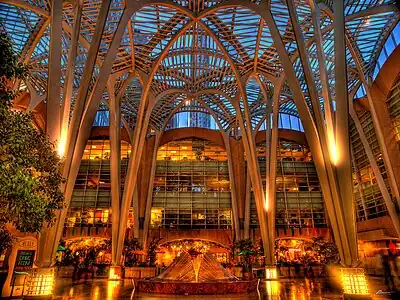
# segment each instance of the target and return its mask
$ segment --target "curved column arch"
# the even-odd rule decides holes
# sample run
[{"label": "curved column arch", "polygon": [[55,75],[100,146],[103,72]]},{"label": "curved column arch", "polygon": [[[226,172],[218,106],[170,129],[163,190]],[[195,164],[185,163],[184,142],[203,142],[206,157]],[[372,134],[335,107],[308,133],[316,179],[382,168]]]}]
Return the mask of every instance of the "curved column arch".
[{"label": "curved column arch", "polygon": [[350,266],[357,264],[357,254],[354,254],[355,245],[355,239],[351,237],[347,236],[347,230],[343,228],[345,223],[342,218],[344,218],[343,210],[335,177],[334,169],[329,158],[325,160],[327,148],[326,141],[322,140],[319,135],[313,119],[307,105],[296,75],[293,69],[292,63],[287,53],[279,32],[271,13],[266,6],[262,3],[259,5],[264,5],[264,9],[259,9],[259,12],[269,25],[270,31],[284,68],[287,79],[292,92],[309,142],[314,156],[324,195],[332,225],[342,261],[345,265]]},{"label": "curved column arch", "polygon": [[[278,129],[278,138],[290,141],[309,147],[307,141],[306,136],[303,132],[289,129]],[[266,139],[265,134],[265,130],[263,130],[258,132],[255,138],[257,144],[265,141]]]},{"label": "curved column arch", "polygon": [[[172,118],[185,103],[189,97],[183,99],[170,113],[169,115],[165,120],[162,127],[161,132],[164,132],[169,120]],[[224,130],[213,110],[201,99],[197,99],[196,97],[196,101],[197,101],[202,104],[202,105],[214,119],[218,126],[221,132],[224,132]]]}]

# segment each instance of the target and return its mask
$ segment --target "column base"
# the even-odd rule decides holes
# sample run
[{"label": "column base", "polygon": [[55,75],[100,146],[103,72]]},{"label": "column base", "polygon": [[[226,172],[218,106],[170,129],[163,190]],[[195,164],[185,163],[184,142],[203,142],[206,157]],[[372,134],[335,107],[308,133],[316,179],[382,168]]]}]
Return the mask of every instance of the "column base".
[{"label": "column base", "polygon": [[268,280],[278,280],[278,278],[277,269],[275,265],[271,265],[273,266],[266,266],[265,269],[265,279]]},{"label": "column base", "polygon": [[340,268],[340,275],[343,291],[343,298],[348,300],[355,299],[372,299],[369,290],[366,276],[363,268]]},{"label": "column base", "polygon": [[120,266],[112,266],[110,267],[109,276],[108,280],[122,280],[122,267]]},{"label": "column base", "polygon": [[31,275],[28,280],[27,287],[26,296],[23,298],[38,298],[43,299],[52,297],[55,283],[55,268],[53,267],[51,268],[36,268],[31,271]]}]

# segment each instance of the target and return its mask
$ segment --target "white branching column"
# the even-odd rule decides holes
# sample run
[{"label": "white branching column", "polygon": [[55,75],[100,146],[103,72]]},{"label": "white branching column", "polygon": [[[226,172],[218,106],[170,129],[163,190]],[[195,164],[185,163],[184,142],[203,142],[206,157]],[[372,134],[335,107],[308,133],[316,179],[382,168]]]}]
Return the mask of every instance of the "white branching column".
[{"label": "white branching column", "polygon": [[[46,133],[49,137],[51,141],[55,143],[56,147],[62,146],[60,143],[60,104],[61,100],[60,96],[61,92],[61,66],[62,44],[62,13],[63,5],[62,1],[53,0],[51,3],[51,18],[50,27],[51,31],[50,40],[49,70],[48,77],[46,113]],[[54,262],[53,254],[54,256],[55,249],[50,246],[54,243],[55,233],[53,228],[45,227],[39,238],[37,259],[35,263],[40,268],[33,271],[29,279],[29,285],[31,289],[30,295],[41,297],[51,295],[53,291],[54,283],[54,268],[51,268]]]},{"label": "white branching column", "polygon": [[[336,113],[336,117],[341,126],[336,125],[335,132],[330,132],[323,122],[321,109],[317,101],[315,86],[305,50],[304,40],[297,19],[294,1],[288,1],[288,7],[298,43],[298,49],[306,81],[314,112],[314,117],[307,104],[299,82],[281,36],[269,9],[261,10],[261,14],[267,21],[284,69],[285,74],[306,133],[316,166],[332,228],[339,251],[342,265],[349,267],[355,267],[358,263],[357,245],[355,227],[355,218],[353,206],[352,180],[351,176],[348,133],[348,105],[346,76],[341,75],[344,79],[337,82],[336,100],[341,102],[345,107]],[[336,57],[344,61],[337,66],[337,72],[345,72],[345,50],[344,46],[342,50],[336,49]],[[337,145],[328,139],[328,135],[341,136],[338,140]],[[339,187],[339,175],[342,188]],[[340,158],[336,157],[340,150]],[[339,118],[338,114],[345,115]],[[340,147],[344,148],[343,153]]]},{"label": "white branching column", "polygon": [[151,223],[151,211],[153,196],[153,189],[156,172],[157,153],[162,132],[160,131],[156,131],[155,141],[154,144],[152,156],[151,172],[150,176],[149,185],[147,192],[147,195],[145,205],[143,230],[141,238],[142,243],[145,248],[147,247],[147,243],[150,221]]},{"label": "white branching column", "polygon": [[271,223],[267,220],[270,216],[267,209],[269,205],[265,202],[266,200],[264,189],[262,183],[262,178],[257,158],[256,145],[254,137],[252,133],[251,122],[247,100],[245,92],[244,84],[240,82],[240,77],[238,77],[239,84],[242,84],[242,89],[241,98],[243,102],[244,112],[241,111],[239,103],[240,99],[240,95],[234,103],[235,108],[242,134],[246,155],[247,165],[252,185],[260,227],[261,236],[264,250],[265,262],[268,265],[274,265],[274,237],[275,229],[270,227]]},{"label": "white branching column", "polygon": [[116,257],[117,240],[118,234],[120,211],[120,197],[121,175],[121,144],[120,140],[121,134],[121,130],[120,126],[121,122],[121,115],[120,102],[118,98],[115,94],[115,81],[110,80],[108,86],[110,116],[110,123],[109,127],[110,133],[110,162],[111,170],[110,168],[111,182],[111,197],[112,219],[112,258],[111,263],[113,266],[118,265],[120,261],[120,257]]},{"label": "white branching column", "polygon": [[139,170],[141,158],[147,132],[151,111],[154,104],[154,98],[147,102],[146,99],[142,98],[136,123],[134,135],[132,144],[132,148],[129,159],[128,168],[125,181],[125,185],[123,193],[120,211],[120,215],[117,244],[116,257],[122,257],[123,243],[125,237],[127,225],[129,209],[131,205],[135,190],[137,187],[137,178]]},{"label": "white branching column", "polygon": [[[57,145],[60,138],[60,111],[61,75],[61,56],[62,46],[61,42],[62,32],[62,2],[53,0],[52,3],[50,29],[51,27],[50,47],[49,70],[47,95],[46,116],[47,114],[46,125],[46,133],[49,137],[51,141]],[[54,237],[50,232],[52,230],[46,227],[45,228],[39,239],[39,249],[36,264],[40,267],[49,267],[53,264],[52,257],[52,248],[47,247],[47,245],[51,244]]]},{"label": "white branching column", "polygon": [[[281,88],[284,81],[283,75],[275,84],[274,89],[274,93],[272,99],[268,99],[267,103],[268,109],[267,107],[266,128],[267,132],[266,137],[266,155],[267,153],[266,162],[266,195],[268,204],[269,222],[269,228],[274,231],[272,244],[274,248],[271,248],[271,252],[275,247],[275,237],[276,207],[276,184],[277,162],[278,140],[278,124],[279,104]],[[270,119],[270,117],[272,113],[272,125]],[[267,99],[266,95],[264,99]]]},{"label": "white branching column", "polygon": [[[336,99],[345,107],[336,112],[337,121],[340,125],[336,124],[335,132],[330,132],[321,120],[320,116],[321,112],[319,105],[315,105],[315,84],[309,73],[310,68],[304,50],[304,41],[297,27],[296,39],[300,39],[298,46],[302,64],[311,98],[315,112],[315,120],[311,113],[290,59],[286,51],[285,47],[270,10],[261,10],[263,16],[268,22],[272,37],[277,48],[296,105],[300,115],[316,166],[320,181],[326,206],[335,238],[339,251],[342,264],[347,267],[355,267],[358,263],[358,259],[353,200],[352,182],[350,164],[348,129],[348,105],[346,75],[342,75],[346,73],[345,54],[345,48],[336,47],[336,53],[337,61],[342,60],[336,67],[338,73],[341,72],[342,80],[337,81]],[[290,1],[289,6],[292,21],[297,19],[290,6],[295,4]],[[336,39],[345,38],[339,33],[341,29],[335,30],[339,35]],[[334,143],[335,139],[327,138],[333,136],[339,139]],[[341,183],[342,189],[338,188]],[[340,150],[340,158],[338,155]]]},{"label": "white branching column", "polygon": [[[64,209],[58,212],[55,225],[49,229],[45,229],[41,235],[39,247],[38,265],[42,267],[51,266],[55,263],[55,255],[59,240],[60,240],[65,219],[69,206],[75,181],[79,168],[83,153],[96,113],[99,104],[102,99],[103,93],[112,70],[113,63],[123,35],[128,22],[133,12],[139,8],[136,4],[128,4],[123,12],[101,67],[100,72],[90,94],[88,92],[104,30],[111,3],[111,1],[105,0],[101,4],[93,36],[88,53],[80,85],[76,99],[68,132],[63,170],[63,177],[67,180],[62,187],[65,197],[65,205]],[[75,28],[73,36],[76,40],[78,38],[77,29]],[[61,37],[61,32],[57,33],[52,31],[52,40],[54,35]],[[55,5],[53,10],[56,10],[60,1],[54,1]],[[49,121],[54,115],[54,113],[47,113]],[[60,127],[60,119],[58,118],[57,126]],[[58,99],[58,109],[60,109],[60,100]],[[72,61],[69,65],[73,68],[74,65]],[[75,26],[79,26],[79,22],[75,22]],[[53,76],[49,76],[49,83],[52,77]],[[73,39],[72,44],[77,43]],[[58,54],[61,55],[61,47]],[[58,91],[58,97],[59,99],[60,91]],[[62,8],[59,13],[61,16]],[[67,99],[64,101],[71,101]]]},{"label": "white branching column", "polygon": [[236,240],[238,240],[240,235],[240,229],[238,209],[238,203],[237,199],[236,186],[234,178],[233,157],[230,143],[228,134],[224,131],[220,131],[223,138],[228,158],[228,163],[229,177],[231,188],[231,201],[232,211],[233,225],[235,237]]}]

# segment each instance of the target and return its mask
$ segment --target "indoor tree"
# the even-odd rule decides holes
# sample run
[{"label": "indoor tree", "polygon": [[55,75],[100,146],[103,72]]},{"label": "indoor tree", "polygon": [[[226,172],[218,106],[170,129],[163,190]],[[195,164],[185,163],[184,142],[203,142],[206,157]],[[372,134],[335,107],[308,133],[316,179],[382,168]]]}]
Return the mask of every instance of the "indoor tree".
[{"label": "indoor tree", "polygon": [[[25,80],[28,70],[27,66],[18,62],[18,56],[14,54],[10,38],[4,32],[0,32],[0,229],[7,231],[6,224],[12,225],[21,232],[39,232],[45,224],[51,224],[55,217],[55,211],[62,208],[64,198],[60,188],[62,177],[60,170],[61,161],[56,152],[53,144],[41,129],[34,127],[34,114],[13,109],[13,101],[19,94],[12,88],[16,80]],[[0,236],[10,238],[6,233]],[[1,245],[5,241],[0,241]]]},{"label": "indoor tree", "polygon": [[243,259],[243,263],[244,271],[247,272],[251,271],[251,267],[252,263],[251,262],[251,257],[256,254],[253,243],[250,239],[240,239],[235,242],[235,247],[238,251],[237,255],[242,257]]},{"label": "indoor tree", "polygon": [[158,238],[154,237],[150,240],[147,250],[147,262],[149,266],[155,266],[157,258],[157,251],[159,247],[158,245],[162,238]]},{"label": "indoor tree", "polygon": [[138,239],[136,238],[127,238],[129,237],[125,238],[124,243],[123,254],[125,258],[125,263],[124,265],[128,267],[135,266],[138,262],[137,253],[134,252],[140,251],[143,249],[142,245]]}]

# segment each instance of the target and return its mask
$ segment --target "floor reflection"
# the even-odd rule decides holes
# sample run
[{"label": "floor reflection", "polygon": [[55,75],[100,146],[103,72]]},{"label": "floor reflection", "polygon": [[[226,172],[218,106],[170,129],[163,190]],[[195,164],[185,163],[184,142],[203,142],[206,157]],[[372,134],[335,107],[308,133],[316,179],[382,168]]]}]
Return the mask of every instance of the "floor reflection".
[{"label": "floor reflection", "polygon": [[[256,293],[250,295],[202,296],[180,296],[162,295],[136,294],[133,299],[146,299],[150,300],[163,299],[230,299],[295,300],[308,300],[317,299],[321,300],[330,299],[342,299],[341,290],[326,279],[319,279],[311,280],[305,279],[303,280],[293,280],[265,281],[260,283],[260,296]],[[55,293],[55,299],[72,299],[76,300],[81,299],[99,300],[108,299],[131,299],[131,294],[133,287],[131,281],[127,280],[118,282],[120,281],[95,280],[73,285],[71,280],[65,279],[59,279],[56,286]],[[373,299],[397,299],[389,296],[388,291],[385,287],[382,279],[369,279],[370,288]]]}]

